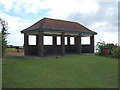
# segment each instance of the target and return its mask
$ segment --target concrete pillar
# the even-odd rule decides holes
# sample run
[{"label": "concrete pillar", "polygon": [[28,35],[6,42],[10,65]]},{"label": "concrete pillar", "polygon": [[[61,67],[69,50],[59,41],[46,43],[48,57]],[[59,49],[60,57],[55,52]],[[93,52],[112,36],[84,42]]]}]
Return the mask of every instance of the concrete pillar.
[{"label": "concrete pillar", "polygon": [[81,34],[79,34],[76,39],[77,49],[77,51],[80,55],[82,53],[82,49],[81,42]]},{"label": "concrete pillar", "polygon": [[38,34],[38,56],[43,57],[44,55],[44,47],[43,42],[44,44],[43,39],[43,31],[39,31]]},{"label": "concrete pillar", "polygon": [[24,44],[27,45],[28,45],[29,39],[28,35],[25,33],[24,34]]},{"label": "concrete pillar", "polygon": [[62,32],[61,39],[61,54],[64,55],[65,53],[65,34],[66,33]]},{"label": "concrete pillar", "polygon": [[53,35],[53,44],[54,54],[56,54],[57,50],[56,52],[57,44],[57,36],[55,35]]},{"label": "concrete pillar", "polygon": [[90,41],[91,49],[92,47],[91,53],[94,53],[94,35],[90,36]]},{"label": "concrete pillar", "polygon": [[24,55],[27,55],[28,53],[28,46],[29,38],[27,34],[25,32],[24,34]]},{"label": "concrete pillar", "polygon": [[70,45],[70,36],[67,36],[67,45]]},{"label": "concrete pillar", "polygon": [[38,35],[36,35],[36,45],[38,45]]},{"label": "concrete pillar", "polygon": [[74,40],[75,46],[77,46],[77,36],[74,36],[75,39]]}]

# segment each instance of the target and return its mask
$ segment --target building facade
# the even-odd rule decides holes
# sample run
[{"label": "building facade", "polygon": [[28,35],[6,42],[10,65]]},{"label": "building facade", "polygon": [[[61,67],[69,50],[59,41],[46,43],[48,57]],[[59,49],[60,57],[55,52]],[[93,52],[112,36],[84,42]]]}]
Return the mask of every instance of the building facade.
[{"label": "building facade", "polygon": [[[73,22],[61,20],[48,18],[44,18],[42,19],[31,26],[21,31],[24,35],[24,54],[27,55],[33,55],[42,57],[50,55],[63,55],[73,53],[79,54],[84,53],[94,53],[94,35],[98,34],[97,33],[76,22]],[[44,36],[52,36],[52,45],[44,45]],[[90,37],[90,44],[88,45],[82,45],[81,42],[81,37]],[[29,35],[33,35],[36,36],[36,45],[29,45]],[[57,45],[57,37],[60,37],[61,44],[59,45]],[[73,37],[74,37],[74,45],[71,45],[70,42],[71,41],[70,38]],[[65,36],[67,39],[67,45],[65,45]]]}]

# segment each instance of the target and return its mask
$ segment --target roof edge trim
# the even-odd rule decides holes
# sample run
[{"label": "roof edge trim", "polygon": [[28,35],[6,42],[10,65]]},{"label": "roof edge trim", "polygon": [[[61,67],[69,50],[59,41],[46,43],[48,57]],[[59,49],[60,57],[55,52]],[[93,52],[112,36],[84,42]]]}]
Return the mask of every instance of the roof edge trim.
[{"label": "roof edge trim", "polygon": [[89,34],[96,35],[98,33],[94,33],[82,32],[71,31],[67,30],[68,31],[61,30],[49,29],[32,29],[34,30],[25,31],[21,31],[21,33],[26,33],[39,31],[50,31],[63,32],[75,33],[80,34]]}]

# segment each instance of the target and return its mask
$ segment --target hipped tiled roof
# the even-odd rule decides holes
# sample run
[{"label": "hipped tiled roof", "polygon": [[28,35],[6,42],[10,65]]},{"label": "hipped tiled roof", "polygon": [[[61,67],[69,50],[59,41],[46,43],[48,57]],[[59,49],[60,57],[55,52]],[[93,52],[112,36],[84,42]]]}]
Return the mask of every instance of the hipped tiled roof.
[{"label": "hipped tiled roof", "polygon": [[53,31],[55,30],[57,32],[61,32],[59,31],[64,32],[71,32],[84,33],[93,34],[97,34],[97,33],[91,30],[80,24],[76,22],[72,22],[68,21],[55,19],[48,18],[44,18],[42,19],[31,26],[21,31],[21,33],[25,33],[29,32],[33,31],[31,32],[36,32],[41,30],[44,31],[46,30]]}]

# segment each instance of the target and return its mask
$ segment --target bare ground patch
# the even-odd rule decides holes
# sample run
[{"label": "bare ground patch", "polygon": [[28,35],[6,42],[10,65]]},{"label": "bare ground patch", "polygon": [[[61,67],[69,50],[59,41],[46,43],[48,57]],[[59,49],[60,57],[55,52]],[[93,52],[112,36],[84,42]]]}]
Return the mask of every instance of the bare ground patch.
[{"label": "bare ground patch", "polygon": [[16,49],[7,49],[5,53],[5,55],[14,55],[23,56],[24,54],[24,49],[19,49],[19,51],[18,53]]}]

